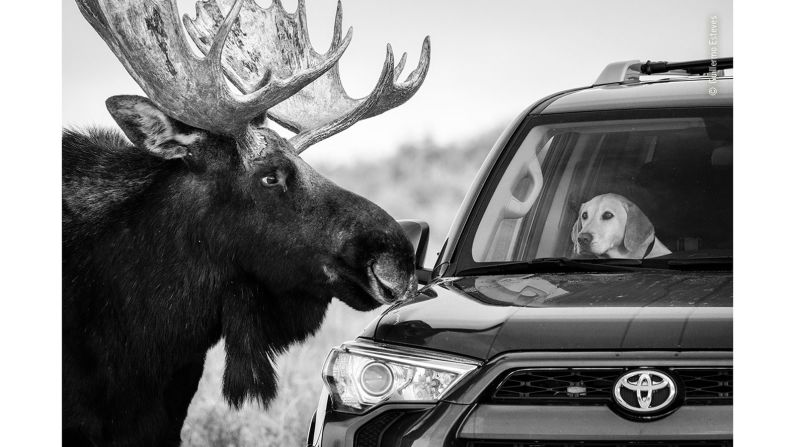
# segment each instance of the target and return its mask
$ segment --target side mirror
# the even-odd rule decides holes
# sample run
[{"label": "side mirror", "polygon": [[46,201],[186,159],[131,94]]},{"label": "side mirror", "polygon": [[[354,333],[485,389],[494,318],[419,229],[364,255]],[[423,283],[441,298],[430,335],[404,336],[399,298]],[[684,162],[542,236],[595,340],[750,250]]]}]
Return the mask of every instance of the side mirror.
[{"label": "side mirror", "polygon": [[431,271],[424,268],[424,262],[428,244],[429,232],[429,227],[426,222],[417,220],[399,220],[398,222],[415,249],[415,266],[418,283],[424,285],[431,281]]}]

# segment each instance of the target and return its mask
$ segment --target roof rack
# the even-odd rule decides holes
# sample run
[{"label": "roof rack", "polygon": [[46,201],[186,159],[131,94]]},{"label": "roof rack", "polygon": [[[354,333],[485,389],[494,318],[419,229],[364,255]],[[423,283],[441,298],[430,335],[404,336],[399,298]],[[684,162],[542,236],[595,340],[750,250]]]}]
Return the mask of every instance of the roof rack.
[{"label": "roof rack", "polygon": [[608,64],[593,85],[600,85],[618,83],[639,82],[641,75],[647,75],[667,73],[686,75],[700,75],[715,72],[717,76],[722,76],[725,69],[733,68],[733,57],[709,59],[681,62],[667,62],[663,61],[653,62],[649,60],[643,64],[640,60],[621,61]]}]

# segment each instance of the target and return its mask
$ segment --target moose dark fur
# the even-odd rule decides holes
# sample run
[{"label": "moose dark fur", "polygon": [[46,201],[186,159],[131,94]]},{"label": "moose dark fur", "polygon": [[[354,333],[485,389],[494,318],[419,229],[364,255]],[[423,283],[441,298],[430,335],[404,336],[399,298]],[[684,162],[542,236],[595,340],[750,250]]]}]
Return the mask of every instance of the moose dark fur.
[{"label": "moose dark fur", "polygon": [[244,166],[233,139],[197,129],[170,118],[144,97],[125,96],[108,99],[108,107],[133,145],[118,132],[109,130],[63,131],[63,420],[65,445],[179,445],[181,427],[202,373],[206,350],[223,338],[227,350],[222,392],[230,404],[238,407],[249,398],[267,404],[278,391],[272,359],[291,344],[305,339],[319,328],[330,300],[336,296],[355,309],[366,310],[409,294],[417,286],[413,273],[413,249],[396,222],[376,205],[337,186],[314,171],[275,133],[264,130],[257,134],[266,149]]}]

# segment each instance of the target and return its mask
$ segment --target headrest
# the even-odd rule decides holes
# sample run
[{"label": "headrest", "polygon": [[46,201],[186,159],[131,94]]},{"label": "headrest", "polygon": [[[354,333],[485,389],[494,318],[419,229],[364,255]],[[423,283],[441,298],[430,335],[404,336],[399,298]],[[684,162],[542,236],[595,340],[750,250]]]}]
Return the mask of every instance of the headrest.
[{"label": "headrest", "polygon": [[712,151],[711,160],[711,166],[732,166],[732,156],[733,148],[732,144],[726,144],[728,145],[723,145],[716,148]]}]

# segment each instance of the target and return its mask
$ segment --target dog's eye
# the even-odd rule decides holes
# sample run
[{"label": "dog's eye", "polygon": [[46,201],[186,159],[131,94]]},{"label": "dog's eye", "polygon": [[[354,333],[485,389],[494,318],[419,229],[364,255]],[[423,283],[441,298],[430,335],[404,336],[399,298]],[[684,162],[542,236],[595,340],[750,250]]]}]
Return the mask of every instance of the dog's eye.
[{"label": "dog's eye", "polygon": [[608,212],[603,213],[602,218],[604,220],[608,220],[614,217],[613,213],[612,213],[608,211]]},{"label": "dog's eye", "polygon": [[583,220],[587,220],[588,218],[588,214],[587,212],[583,212],[581,217],[582,217]]}]

